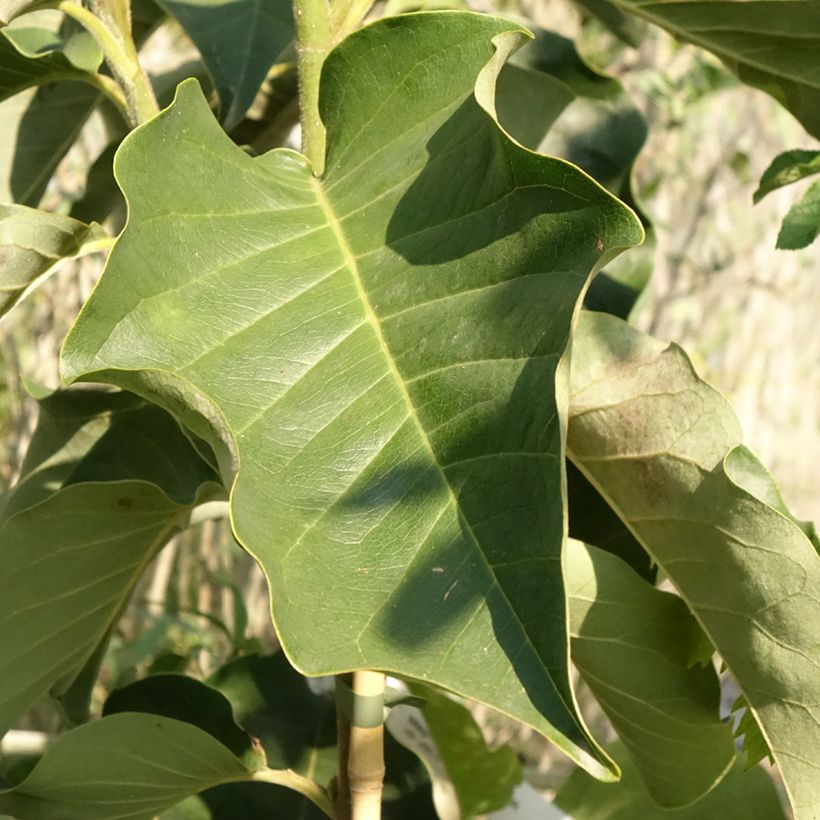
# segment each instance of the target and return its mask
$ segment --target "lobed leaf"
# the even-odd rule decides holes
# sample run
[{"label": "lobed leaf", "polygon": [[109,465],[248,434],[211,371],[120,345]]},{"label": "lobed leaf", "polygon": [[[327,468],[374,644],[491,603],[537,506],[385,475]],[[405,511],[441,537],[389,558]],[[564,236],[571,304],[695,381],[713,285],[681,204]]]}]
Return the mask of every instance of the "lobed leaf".
[{"label": "lobed leaf", "polygon": [[572,165],[523,150],[500,130],[492,113],[494,79],[506,55],[526,34],[517,25],[488,16],[443,11],[380,21],[349,37],[329,55],[324,67],[321,109],[328,132],[327,173],[318,181],[302,157],[282,148],[253,159],[227,140],[194,83],[183,83],[174,105],[127,138],[114,163],[131,213],[101,281],[65,343],[62,362],[64,378],[104,380],[128,386],[169,408],[218,452],[225,481],[232,481],[232,520],[237,538],[263,566],[270,582],[275,622],[285,650],[298,669],[314,675],[371,667],[426,680],[490,705],[537,728],[583,765],[607,778],[575,709],[569,678],[566,611],[560,560],[564,529],[561,360],[576,304],[592,271],[642,235],[633,214]]},{"label": "lobed leaf", "polygon": [[817,71],[817,54],[820,47],[820,0],[680,0],[676,3],[665,0],[617,0],[618,6],[664,28],[676,37],[706,49],[717,55],[744,83],[766,91],[791,112],[813,136],[820,137],[820,75]]},{"label": "lobed leaf", "polygon": [[720,720],[720,683],[713,667],[692,664],[704,637],[700,627],[679,597],[653,588],[615,555],[571,539],[567,554],[572,660],[622,740],[650,797],[664,808],[679,808],[695,802],[717,785],[733,764],[735,752],[731,727]]},{"label": "lobed leaf", "polygon": [[814,818],[820,804],[820,656],[820,599],[820,558],[811,542],[796,523],[736,483],[725,465],[741,439],[737,421],[725,400],[697,377],[684,353],[674,345],[668,347],[606,314],[582,314],[573,348],[572,385],[567,454],[605,497],[674,584],[737,680],[779,767],[798,820]]},{"label": "lobed leaf", "polygon": [[0,205],[0,316],[4,315],[55,270],[63,261],[109,248],[112,240],[96,222],[89,225],[63,215],[36,210],[19,205]]}]

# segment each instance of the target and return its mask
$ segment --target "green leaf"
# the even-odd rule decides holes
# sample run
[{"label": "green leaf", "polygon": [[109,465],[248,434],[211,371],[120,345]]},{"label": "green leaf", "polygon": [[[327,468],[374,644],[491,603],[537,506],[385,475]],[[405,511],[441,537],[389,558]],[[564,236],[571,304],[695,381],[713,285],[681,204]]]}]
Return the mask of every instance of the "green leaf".
[{"label": "green leaf", "polygon": [[94,73],[101,63],[102,55],[94,40],[86,32],[80,32],[63,41],[56,33],[45,28],[15,28],[0,30],[0,101],[31,87],[60,80],[76,80],[96,83]]},{"label": "green leaf", "polygon": [[198,49],[213,80],[220,98],[220,118],[225,128],[230,129],[240,121],[252,103],[268,72],[294,38],[292,3],[288,0],[161,0],[161,4],[176,18]]},{"label": "green leaf", "polygon": [[83,725],[59,737],[26,779],[14,789],[0,794],[0,808],[30,820],[61,820],[81,817],[85,820],[151,820],[158,813],[191,795],[220,783],[249,779],[254,772],[217,739],[194,725],[167,717],[135,713],[121,713]]},{"label": "green leaf", "polygon": [[753,196],[753,201],[757,203],[770,192],[784,186],[792,184],[812,175],[820,173],[820,151],[804,150],[791,150],[782,153],[775,158],[763,174],[758,187]]},{"label": "green leaf", "polygon": [[745,768],[750,768],[766,758],[773,764],[770,748],[751,712],[745,697],[741,694],[732,706],[732,712],[741,711],[735,730],[735,737],[742,740],[742,746],[745,753]]},{"label": "green leaf", "polygon": [[820,182],[815,182],[798,201],[793,205],[784,218],[776,243],[777,248],[787,250],[794,250],[807,247],[814,242],[820,232]]},{"label": "green leaf", "polygon": [[[327,787],[339,767],[336,743],[336,709],[332,686],[324,692],[313,691],[305,678],[291,667],[283,653],[273,655],[244,657],[222,668],[210,678],[209,684],[224,694],[232,704],[238,721],[259,740],[266,753],[269,765],[279,768],[288,768]],[[383,812],[385,820],[410,820],[434,816],[430,782],[422,763],[387,733],[385,738],[386,778],[384,786]],[[283,817],[303,816],[312,820],[317,811],[304,800],[281,794],[281,789],[271,786],[260,788],[256,783],[221,787],[196,799],[197,808],[209,811],[204,816],[229,820],[231,806],[236,814],[241,805],[243,818],[264,820],[278,810]]]},{"label": "green leaf", "polygon": [[206,490],[213,475],[168,415],[133,396],[87,390],[55,394],[41,403],[42,414],[23,467],[23,478],[4,500],[0,529],[0,597],[4,603],[0,618],[0,733],[4,732],[16,718],[52,688],[61,693],[71,685],[107,637],[145,567],[171,535],[184,524],[191,507]]},{"label": "green leaf", "polygon": [[583,314],[573,346],[572,387],[567,454],[601,492],[677,588],[739,684],[769,744],[790,795],[797,820],[812,819],[820,806],[820,687],[817,650],[820,645],[820,558],[806,535],[792,520],[736,484],[725,466],[727,457],[740,443],[740,429],[727,401],[697,377],[684,353],[676,346],[666,346],[606,314]]},{"label": "green leaf", "polygon": [[555,798],[555,804],[575,820],[697,820],[787,820],[779,801],[776,789],[767,773],[758,767],[746,772],[738,762],[717,788],[693,806],[675,811],[665,810],[655,805],[643,787],[635,769],[621,747],[615,746],[610,749],[622,767],[622,780],[617,784],[600,784],[581,771],[574,772],[562,785]]},{"label": "green leaf", "polygon": [[37,207],[57,166],[76,139],[84,123],[102,98],[101,93],[93,86],[77,82],[56,82],[20,93],[0,103],[0,116],[4,129],[4,140],[0,142],[0,203],[17,203]]},{"label": "green leaf", "polygon": [[37,210],[18,205],[0,205],[0,317],[8,312],[33,289],[58,268],[63,261],[106,249],[111,246],[112,240],[98,224],[89,225],[69,217]]},{"label": "green leaf", "polygon": [[687,0],[683,2],[667,2],[663,0],[617,0],[620,7],[664,28],[676,37],[706,49],[717,55],[742,82],[765,91],[790,111],[813,136],[820,137],[820,76],[817,71],[817,54],[820,47],[820,4],[815,0],[748,0]]},{"label": "green leaf", "polygon": [[439,754],[448,778],[454,789],[462,819],[467,820],[502,808],[510,802],[514,789],[522,780],[521,765],[514,750],[506,744],[490,751],[477,723],[468,709],[443,693],[428,686],[411,684],[411,691],[425,699],[422,715]]},{"label": "green leaf", "polygon": [[720,720],[720,684],[713,666],[692,666],[691,659],[704,639],[701,629],[679,597],[653,588],[616,556],[571,539],[567,555],[572,661],[609,718],[631,756],[648,793],[656,803],[669,809],[690,805],[716,786],[732,765],[735,755],[732,728]]},{"label": "green leaf", "polygon": [[572,41],[552,32],[538,30],[535,39],[516,53],[500,74],[497,105],[501,124],[521,143],[539,152],[560,157],[575,163],[636,211],[649,235],[649,240],[639,250],[614,261],[593,280],[586,298],[587,306],[626,318],[644,289],[653,269],[654,242],[648,218],[641,213],[634,201],[631,181],[633,165],[647,137],[647,123],[619,81],[595,71],[579,55]]},{"label": "green leaf", "polygon": [[349,37],[325,61],[321,107],[328,134],[327,174],[318,181],[300,155],[282,148],[252,159],[223,135],[194,82],[181,85],[173,106],[125,139],[114,165],[129,203],[129,225],[116,245],[100,283],[66,341],[62,364],[65,378],[104,380],[129,386],[167,407],[218,451],[226,482],[241,463],[232,491],[232,520],[238,540],[261,562],[269,578],[277,631],[295,667],[312,675],[372,667],[432,682],[517,717],[554,740],[566,753],[606,778],[573,705],[560,555],[563,536],[561,399],[556,397],[557,362],[565,350],[574,308],[591,271],[642,236],[633,214],[572,165],[524,151],[499,129],[491,112],[494,79],[505,55],[526,35],[516,24],[486,16],[444,11],[381,21]]}]

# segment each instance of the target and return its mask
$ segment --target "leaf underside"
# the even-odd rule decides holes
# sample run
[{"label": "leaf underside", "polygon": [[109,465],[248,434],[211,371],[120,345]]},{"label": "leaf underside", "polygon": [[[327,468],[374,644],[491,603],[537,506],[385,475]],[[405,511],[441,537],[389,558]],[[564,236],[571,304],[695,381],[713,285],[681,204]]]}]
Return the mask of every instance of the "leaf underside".
[{"label": "leaf underside", "polygon": [[222,134],[194,82],[181,85],[174,105],[126,139],[114,165],[130,207],[129,225],[113,252],[100,284],[66,341],[62,362],[64,377],[113,381],[165,405],[218,450],[226,481],[240,464],[232,492],[232,521],[238,540],[261,562],[270,581],[275,621],[287,654],[308,675],[372,667],[430,681],[499,709],[537,728],[584,765],[606,778],[577,715],[569,680],[566,609],[560,558],[564,530],[562,422],[564,387],[557,374],[577,300],[593,269],[642,236],[633,214],[572,165],[526,152],[504,135],[490,112],[495,77],[506,54],[525,36],[522,28],[497,18],[456,12],[413,15],[380,21],[351,36],[329,56],[324,68],[321,107],[328,134],[327,175],[317,181],[301,156],[281,148],[253,160]]},{"label": "leaf underside", "polygon": [[603,494],[676,587],[740,685],[783,776],[797,820],[813,820],[820,805],[820,605],[820,558],[806,534],[795,521],[757,497],[731,477],[740,470],[732,454],[741,443],[737,420],[725,400],[697,377],[681,349],[662,344],[609,315],[584,313],[573,346],[572,385],[567,454]]}]

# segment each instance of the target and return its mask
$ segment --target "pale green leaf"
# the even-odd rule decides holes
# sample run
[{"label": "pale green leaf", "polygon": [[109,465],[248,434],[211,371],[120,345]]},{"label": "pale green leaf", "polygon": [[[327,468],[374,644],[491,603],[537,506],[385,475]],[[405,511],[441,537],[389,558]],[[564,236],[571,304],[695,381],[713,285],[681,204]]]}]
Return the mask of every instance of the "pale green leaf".
[{"label": "pale green leaf", "polygon": [[806,150],[791,150],[782,153],[775,158],[763,174],[758,187],[753,196],[754,203],[758,202],[769,193],[781,187],[792,184],[812,175],[820,173],[820,151]]},{"label": "pale green leaf", "polygon": [[610,749],[622,767],[622,780],[617,784],[602,784],[595,781],[583,772],[577,770],[562,785],[555,798],[555,804],[569,814],[572,820],[786,820],[786,815],[779,802],[777,792],[771,779],[759,766],[746,772],[738,762],[717,788],[693,806],[677,810],[665,810],[654,804],[642,785],[632,764],[621,747],[616,746]]},{"label": "pale green leaf", "polygon": [[161,4],[176,18],[197,47],[212,78],[220,99],[220,118],[227,130],[240,121],[252,103],[268,72],[294,38],[292,3],[288,0],[161,0]]},{"label": "pale green leaf", "polygon": [[43,402],[41,418],[25,463],[21,480],[4,501],[0,531],[0,690],[0,733],[6,731],[16,718],[51,689],[64,692],[92,658],[127,601],[135,582],[157,551],[186,520],[189,511],[212,476],[170,416],[134,396],[86,391],[54,395]]},{"label": "pale green leaf", "polygon": [[689,0],[682,2],[670,2],[666,0],[617,0],[620,7],[664,28],[676,37],[707,49],[719,57],[743,82],[766,91],[791,112],[812,135],[820,138],[820,73],[817,69],[817,55],[820,48],[820,1],[814,0]]},{"label": "pale green leaf", "polygon": [[669,809],[689,805],[715,787],[731,766],[735,756],[732,729],[719,719],[720,685],[713,666],[692,666],[691,659],[703,640],[702,630],[679,597],[653,588],[616,556],[571,539],[567,555],[572,660],[624,743],[647,790],[656,803]]},{"label": "pale green leaf", "polygon": [[662,344],[609,315],[583,313],[573,345],[572,388],[567,453],[606,498],[674,584],[737,680],[771,749],[791,797],[797,820],[811,820],[820,808],[820,599],[820,559],[808,538],[794,522],[735,483],[724,466],[728,454],[741,443],[738,422],[724,398],[698,378],[680,348]]},{"label": "pale green leaf", "polygon": [[506,744],[491,750],[474,718],[468,709],[445,694],[428,686],[414,684],[410,687],[412,692],[424,698],[423,717],[455,793],[462,820],[467,820],[502,808],[510,802],[514,789],[522,780],[521,765],[514,750]]},{"label": "pale green leaf", "polygon": [[526,35],[516,24],[487,16],[443,11],[381,21],[358,31],[331,53],[324,66],[321,108],[328,131],[327,173],[318,181],[300,155],[280,149],[252,159],[223,135],[194,82],[181,85],[175,105],[126,139],[114,164],[129,204],[129,221],[98,286],[66,342],[62,364],[65,377],[121,382],[165,405],[218,451],[226,482],[241,463],[232,491],[232,519],[237,538],[263,565],[271,585],[274,616],[283,645],[297,668],[314,675],[373,667],[432,682],[507,713],[540,730],[580,763],[605,776],[574,708],[568,670],[568,641],[560,554],[563,537],[562,388],[556,397],[557,364],[566,349],[573,312],[591,271],[642,236],[634,215],[572,165],[523,150],[500,131],[491,112],[494,79],[505,55]]},{"label": "pale green leaf", "polygon": [[784,218],[776,243],[777,248],[787,250],[795,250],[807,247],[814,242],[820,232],[820,182],[814,182],[801,198],[793,205]]},{"label": "pale green leaf", "polygon": [[94,72],[101,62],[102,54],[92,38],[84,32],[80,32],[63,41],[55,32],[45,28],[11,28],[0,30],[0,101],[33,86],[61,80],[77,80],[96,84]]},{"label": "pale green leaf", "polygon": [[67,216],[37,210],[20,205],[0,205],[0,316],[4,315],[55,270],[63,261],[109,248],[113,241],[100,226],[94,223],[89,225]]}]

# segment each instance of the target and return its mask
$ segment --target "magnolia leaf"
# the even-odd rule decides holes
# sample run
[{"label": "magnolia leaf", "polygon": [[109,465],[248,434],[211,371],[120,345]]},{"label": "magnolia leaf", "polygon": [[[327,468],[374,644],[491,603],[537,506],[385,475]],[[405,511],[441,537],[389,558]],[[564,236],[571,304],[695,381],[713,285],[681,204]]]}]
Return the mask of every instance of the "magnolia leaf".
[{"label": "magnolia leaf", "polygon": [[19,205],[0,205],[0,316],[4,315],[59,267],[63,261],[109,248],[113,241],[96,222],[89,225],[69,217],[37,210]]},{"label": "magnolia leaf", "polygon": [[64,376],[125,384],[167,407],[217,451],[226,483],[241,463],[230,497],[235,535],[266,569],[279,637],[294,666],[310,675],[370,667],[430,681],[529,723],[601,777],[612,777],[579,720],[569,680],[566,608],[559,560],[563,537],[562,388],[556,396],[557,365],[567,345],[575,305],[591,272],[642,235],[634,215],[574,166],[525,151],[501,132],[491,112],[494,79],[505,55],[527,35],[518,25],[489,16],[445,11],[383,20],[354,33],[330,54],[324,66],[321,111],[328,133],[327,173],[320,181],[299,154],[282,148],[252,159],[218,128],[195,82],[183,83],[173,106],[126,138],[114,164],[129,205],[129,220],[98,286],[67,339],[62,362]]},{"label": "magnolia leaf", "polygon": [[[248,656],[228,664],[210,677],[209,684],[223,693],[232,704],[238,721],[259,740],[266,753],[269,766],[288,768],[327,787],[338,770],[338,750],[336,744],[336,710],[332,684],[322,692],[311,689],[306,679],[291,667],[283,653],[270,656]],[[386,776],[383,799],[384,820],[405,820],[434,816],[430,782],[421,762],[387,733],[385,739]],[[229,808],[242,806],[242,818],[265,820],[277,809],[286,817],[304,816],[306,820],[321,816],[304,799],[282,794],[282,790],[272,786],[261,788],[256,784],[237,784],[216,789],[190,802],[211,811],[205,817],[230,819]]]},{"label": "magnolia leaf", "polygon": [[765,91],[790,111],[813,136],[820,137],[820,75],[817,70],[817,54],[820,47],[820,2],[816,0],[746,0],[688,0],[684,2],[666,2],[662,0],[617,0],[620,7],[664,28],[677,38],[701,47],[717,55],[742,82]]},{"label": "magnolia leaf", "polygon": [[567,454],[601,492],[676,587],[735,677],[770,747],[791,798],[797,820],[812,820],[820,807],[820,683],[818,656],[820,641],[820,558],[803,531],[790,519],[734,482],[725,465],[727,456],[741,443],[738,422],[724,398],[697,377],[687,357],[677,346],[668,347],[606,314],[583,313],[573,345],[572,385]]},{"label": "magnolia leaf", "polygon": [[731,767],[735,754],[731,727],[719,719],[720,685],[713,666],[692,666],[690,661],[703,640],[702,630],[679,597],[653,588],[614,555],[570,539],[567,559],[572,661],[609,718],[631,756],[642,782],[655,802],[667,808],[679,808],[695,802],[715,786]]},{"label": "magnolia leaf", "polygon": [[61,735],[25,779],[14,788],[0,793],[0,809],[12,811],[29,820],[60,820],[69,816],[93,820],[150,820],[160,812],[194,794],[220,784],[254,779],[271,780],[310,795],[329,816],[331,810],[325,793],[313,783],[290,772],[269,770],[257,742],[233,721],[230,704],[223,696],[201,683],[178,675],[147,679],[114,693],[105,707],[106,716]]},{"label": "magnolia leaf", "polygon": [[792,184],[812,175],[820,173],[820,151],[796,149],[784,152],[777,156],[763,174],[758,187],[753,196],[753,200],[756,204],[769,193],[781,187]]},{"label": "magnolia leaf", "polygon": [[633,165],[647,137],[647,123],[619,81],[595,71],[579,55],[572,41],[552,32],[539,30],[534,40],[518,51],[500,73],[497,105],[501,124],[521,143],[539,152],[564,158],[576,164],[637,211],[651,239],[638,250],[616,260],[594,278],[585,300],[586,306],[627,318],[651,276],[654,260],[654,241],[649,221],[635,205],[631,181]]},{"label": "magnolia leaf", "polygon": [[0,30],[0,101],[30,87],[60,80],[77,80],[98,84],[95,73],[102,59],[102,54],[94,40],[86,32],[79,32],[64,41],[54,32],[45,28],[12,28]]},{"label": "magnolia leaf", "polygon": [[190,509],[207,492],[213,477],[170,416],[134,396],[88,391],[56,393],[42,403],[42,415],[23,468],[23,478],[4,500],[0,529],[0,598],[5,602],[0,616],[0,733],[50,689],[65,691],[94,655],[123,608],[137,579],[161,546],[185,523]]},{"label": "magnolia leaf", "polygon": [[776,243],[777,248],[785,250],[795,250],[807,247],[814,242],[820,232],[820,182],[815,182],[789,211],[784,218]]},{"label": "magnolia leaf", "polygon": [[618,784],[599,784],[583,772],[576,770],[561,786],[555,798],[555,804],[574,820],[697,820],[786,820],[786,815],[780,804],[776,789],[770,777],[759,766],[746,772],[738,761],[720,784],[700,801],[689,807],[672,811],[661,808],[654,804],[642,784],[632,763],[619,744],[609,750],[621,764],[622,778]]},{"label": "magnolia leaf", "polygon": [[176,18],[197,47],[212,78],[220,99],[220,119],[228,130],[239,122],[253,102],[268,72],[294,38],[293,10],[291,0],[161,0],[162,5]]},{"label": "magnolia leaf", "polygon": [[453,789],[461,818],[465,820],[503,808],[510,802],[515,788],[522,780],[522,767],[514,750],[506,744],[494,749],[489,749],[480,728],[468,708],[441,692],[427,686],[412,683],[410,691],[426,700],[421,713],[429,731],[447,778]]}]

